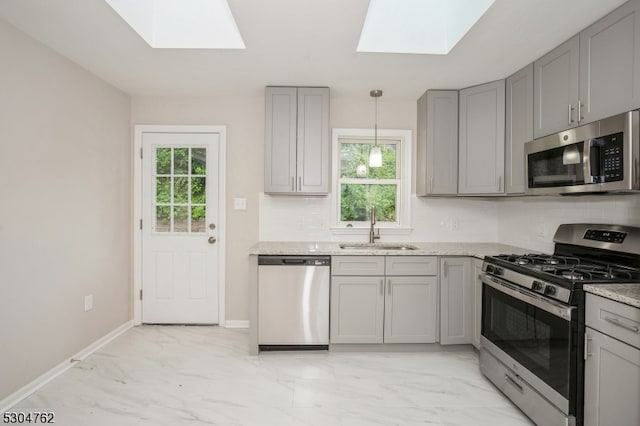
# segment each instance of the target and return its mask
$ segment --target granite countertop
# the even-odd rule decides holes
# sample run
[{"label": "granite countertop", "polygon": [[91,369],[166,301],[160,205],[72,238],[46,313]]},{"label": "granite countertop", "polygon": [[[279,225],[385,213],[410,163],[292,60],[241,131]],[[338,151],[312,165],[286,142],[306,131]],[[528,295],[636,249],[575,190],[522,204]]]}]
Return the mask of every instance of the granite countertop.
[{"label": "granite countertop", "polygon": [[584,291],[623,303],[635,307],[640,308],[640,283],[636,284],[605,284],[589,285],[585,284],[583,287]]},{"label": "granite countertop", "polygon": [[415,246],[417,250],[371,249],[367,248],[347,249],[340,248],[338,244],[359,244],[351,242],[274,242],[264,241],[256,244],[249,251],[249,255],[382,255],[395,255],[468,256],[482,259],[485,255],[510,254],[524,254],[532,251],[513,246],[495,243],[445,243],[405,242],[398,243],[390,242],[377,242],[376,245],[408,245]]}]

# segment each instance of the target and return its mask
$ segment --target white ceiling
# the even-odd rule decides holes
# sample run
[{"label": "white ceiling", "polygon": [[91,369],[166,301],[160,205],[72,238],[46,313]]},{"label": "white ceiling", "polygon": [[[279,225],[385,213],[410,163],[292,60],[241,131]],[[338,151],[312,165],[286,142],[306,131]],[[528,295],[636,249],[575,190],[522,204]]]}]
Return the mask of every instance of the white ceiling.
[{"label": "white ceiling", "polygon": [[427,89],[457,89],[505,77],[537,58],[621,4],[625,0],[498,0],[447,56],[369,53],[357,53],[356,49],[369,2],[365,0],[228,0],[247,50],[200,50],[152,49],[102,0],[0,0],[0,17],[132,96],[261,96],[266,85],[330,86],[334,97],[369,97],[370,89],[383,89],[385,98],[415,100]]}]

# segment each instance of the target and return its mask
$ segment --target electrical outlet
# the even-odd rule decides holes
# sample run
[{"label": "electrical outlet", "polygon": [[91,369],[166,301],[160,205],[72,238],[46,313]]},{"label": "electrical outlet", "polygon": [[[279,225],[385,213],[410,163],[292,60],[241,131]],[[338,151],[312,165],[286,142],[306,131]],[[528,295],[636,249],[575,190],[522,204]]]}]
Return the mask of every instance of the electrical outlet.
[{"label": "electrical outlet", "polygon": [[247,202],[246,198],[234,198],[234,209],[237,210],[246,210],[247,208]]},{"label": "electrical outlet", "polygon": [[93,309],[93,296],[92,294],[90,295],[85,296],[84,301],[84,308],[85,312]]}]

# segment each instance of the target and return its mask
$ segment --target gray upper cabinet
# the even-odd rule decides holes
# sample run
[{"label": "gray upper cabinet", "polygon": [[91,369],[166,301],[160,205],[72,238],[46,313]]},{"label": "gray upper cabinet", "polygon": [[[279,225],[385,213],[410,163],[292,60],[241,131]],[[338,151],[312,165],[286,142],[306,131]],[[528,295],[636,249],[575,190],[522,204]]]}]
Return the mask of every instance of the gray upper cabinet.
[{"label": "gray upper cabinet", "polygon": [[577,126],[578,88],[579,56],[579,36],[575,36],[534,62],[534,137],[537,138]]},{"label": "gray upper cabinet", "polygon": [[329,125],[329,88],[266,87],[265,96],[265,193],[292,195],[325,195],[329,192],[330,150]]},{"label": "gray upper cabinet", "polygon": [[487,195],[504,193],[504,160],[505,138],[505,79],[464,89],[459,92],[459,171],[458,190],[459,194],[473,195],[482,194]]},{"label": "gray upper cabinet", "polygon": [[505,193],[510,194],[522,194],[525,190],[525,166],[524,143],[533,140],[533,83],[534,71],[532,63],[506,79],[506,101],[505,146]]},{"label": "gray upper cabinet", "polygon": [[631,0],[587,28],[580,33],[534,62],[534,137],[538,138],[640,107],[640,9],[640,0]]},{"label": "gray upper cabinet", "polygon": [[416,172],[416,192],[417,196],[442,195],[456,195],[458,190],[458,90],[428,90],[417,102],[418,118],[417,126],[418,132]]},{"label": "gray upper cabinet", "polygon": [[580,82],[581,122],[586,123],[640,107],[640,1],[634,0],[626,3],[580,33]]}]

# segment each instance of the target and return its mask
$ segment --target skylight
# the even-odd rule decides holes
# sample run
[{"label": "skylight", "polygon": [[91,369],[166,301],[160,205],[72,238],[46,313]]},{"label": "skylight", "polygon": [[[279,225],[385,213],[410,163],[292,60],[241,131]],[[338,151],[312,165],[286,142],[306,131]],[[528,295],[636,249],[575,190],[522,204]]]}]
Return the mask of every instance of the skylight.
[{"label": "skylight", "polygon": [[448,54],[452,49],[495,1],[491,0],[371,0],[357,49],[358,52],[406,53],[422,54]]},{"label": "skylight", "polygon": [[226,0],[105,0],[152,48],[245,49],[244,44]]}]

